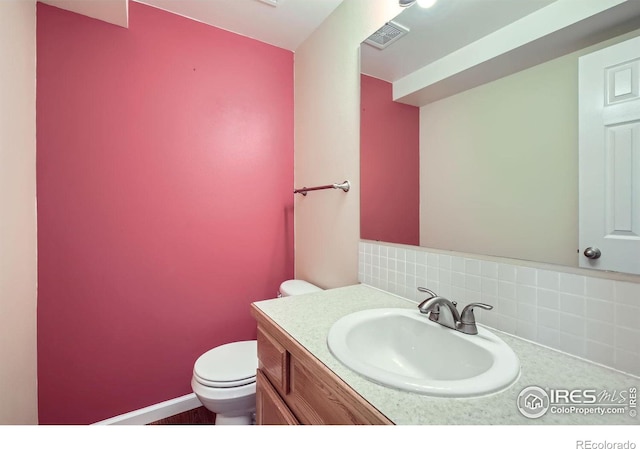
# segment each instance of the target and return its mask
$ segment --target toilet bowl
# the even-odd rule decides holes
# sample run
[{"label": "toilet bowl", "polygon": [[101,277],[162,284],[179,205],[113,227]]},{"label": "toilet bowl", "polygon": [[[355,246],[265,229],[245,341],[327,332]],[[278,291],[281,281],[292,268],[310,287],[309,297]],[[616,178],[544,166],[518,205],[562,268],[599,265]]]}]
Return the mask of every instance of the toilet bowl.
[{"label": "toilet bowl", "polygon": [[[213,348],[200,356],[195,363],[191,383],[193,391],[204,407],[216,414],[216,425],[233,425],[252,424],[255,412],[256,400],[256,371],[258,366],[257,347],[257,340],[232,342]],[[280,286],[278,297],[297,295],[321,291],[319,287],[302,280],[286,280]]]}]

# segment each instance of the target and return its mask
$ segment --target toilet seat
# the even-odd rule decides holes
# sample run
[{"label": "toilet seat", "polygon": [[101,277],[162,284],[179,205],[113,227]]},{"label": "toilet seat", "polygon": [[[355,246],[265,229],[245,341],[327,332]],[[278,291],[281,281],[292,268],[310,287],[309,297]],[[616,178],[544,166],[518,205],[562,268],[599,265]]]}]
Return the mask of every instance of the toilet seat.
[{"label": "toilet seat", "polygon": [[258,367],[257,350],[257,340],[229,343],[212,349],[201,355],[197,360],[194,366],[194,379],[199,383],[205,386],[217,388],[232,388],[251,384],[256,382],[256,372]]}]

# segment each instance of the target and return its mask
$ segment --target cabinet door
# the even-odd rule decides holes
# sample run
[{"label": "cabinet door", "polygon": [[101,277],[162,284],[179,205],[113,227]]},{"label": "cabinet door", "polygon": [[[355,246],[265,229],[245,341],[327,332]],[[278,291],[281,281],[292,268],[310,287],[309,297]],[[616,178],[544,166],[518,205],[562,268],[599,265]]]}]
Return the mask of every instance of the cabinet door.
[{"label": "cabinet door", "polygon": [[288,378],[288,361],[289,355],[285,348],[275,339],[266,332],[260,327],[258,327],[257,334],[257,339],[259,359],[259,368],[275,388],[279,394],[283,396],[287,394]]},{"label": "cabinet door", "polygon": [[292,425],[299,424],[297,420],[280,397],[269,381],[259,369],[257,375],[256,404],[256,421],[258,425]]}]

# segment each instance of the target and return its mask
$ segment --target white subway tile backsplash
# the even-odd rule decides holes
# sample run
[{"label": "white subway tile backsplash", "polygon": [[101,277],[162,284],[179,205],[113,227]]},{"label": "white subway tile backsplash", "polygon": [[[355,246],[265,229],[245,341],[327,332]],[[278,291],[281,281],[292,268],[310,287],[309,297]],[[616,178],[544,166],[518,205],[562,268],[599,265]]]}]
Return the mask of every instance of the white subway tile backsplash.
[{"label": "white subway tile backsplash", "polygon": [[465,266],[465,273],[478,276],[481,274],[481,265],[480,260],[474,259],[468,259],[468,258],[464,260]]},{"label": "white subway tile backsplash", "polygon": [[517,310],[517,303],[512,300],[501,298],[497,298],[497,303],[488,303],[495,306],[495,310],[502,315],[503,315],[513,318],[511,319],[515,319],[518,317]]},{"label": "white subway tile backsplash", "polygon": [[548,328],[559,330],[560,328],[560,322],[559,315],[557,311],[541,308],[537,308],[537,322],[539,326],[544,326]]},{"label": "white subway tile backsplash", "polygon": [[466,290],[463,286],[456,286],[454,283],[452,286],[452,300],[454,301],[461,302],[465,298]]},{"label": "white subway tile backsplash", "polygon": [[559,274],[560,273],[546,270],[538,270],[537,277],[537,287],[552,290],[559,290]]},{"label": "white subway tile backsplash", "polygon": [[452,256],[451,261],[451,267],[452,271],[464,273],[465,271],[464,262],[464,258],[456,256]]},{"label": "white subway tile backsplash", "polygon": [[536,286],[537,282],[537,270],[532,268],[526,267],[516,267],[516,282],[519,284],[531,286]]},{"label": "white subway tile backsplash", "polygon": [[614,367],[615,363],[615,351],[613,346],[600,343],[595,341],[586,340],[585,356],[586,358],[593,361],[610,367]]},{"label": "white subway tile backsplash", "polygon": [[580,357],[584,357],[586,350],[586,345],[584,339],[571,334],[567,334],[561,330],[559,334],[559,345],[558,349],[565,352],[573,354]]},{"label": "white subway tile backsplash", "polygon": [[536,290],[534,287],[527,285],[522,285],[516,284],[516,297],[518,302],[532,305],[536,305]]},{"label": "white subway tile backsplash", "polygon": [[614,355],[615,359],[613,366],[618,369],[625,372],[630,373],[636,373],[640,372],[640,356],[636,353],[623,350],[617,348]]},{"label": "white subway tile backsplash", "polygon": [[541,344],[557,349],[559,349],[560,338],[560,334],[557,329],[553,329],[543,326],[538,326],[537,332],[538,340]]},{"label": "white subway tile backsplash", "polygon": [[594,341],[611,346],[615,345],[615,338],[614,325],[592,320],[587,319],[585,323],[585,335],[588,340]]},{"label": "white subway tile backsplash", "polygon": [[481,277],[481,292],[485,295],[498,296],[498,283],[497,279]]},{"label": "white subway tile backsplash", "polygon": [[406,273],[410,275],[415,276],[417,272],[415,262],[406,262]]},{"label": "white subway tile backsplash", "polygon": [[508,264],[500,263],[498,266],[498,279],[505,281],[512,282],[516,282],[516,267]]},{"label": "white subway tile backsplash", "polygon": [[494,317],[495,317],[494,321],[495,325],[493,327],[499,330],[515,335],[516,331],[516,321],[511,317],[504,315],[499,314],[495,314]]},{"label": "white subway tile backsplash", "polygon": [[441,268],[439,269],[438,270],[438,274],[439,280],[441,284],[447,284],[451,285],[452,283],[452,274],[450,270]]},{"label": "white subway tile backsplash", "polygon": [[486,261],[481,261],[481,274],[484,278],[493,279],[497,279],[498,275],[498,265],[496,262]]},{"label": "white subway tile backsplash", "polygon": [[517,319],[525,321],[537,322],[537,308],[533,305],[526,304],[522,303],[517,303]]},{"label": "white subway tile backsplash", "polygon": [[636,307],[628,306],[624,304],[615,304],[615,320],[616,326],[620,326],[636,330],[640,328],[640,307]]},{"label": "white subway tile backsplash", "polygon": [[516,298],[516,286],[514,283],[505,281],[498,281],[498,296],[504,298],[515,300]]},{"label": "white subway tile backsplash", "polygon": [[440,289],[436,290],[441,296],[448,297],[453,297],[452,294],[452,287],[450,283],[445,284],[441,283],[439,283],[439,288]]},{"label": "white subway tile backsplash", "polygon": [[558,291],[538,288],[537,293],[537,303],[539,307],[543,307],[555,310],[559,310],[559,295]]},{"label": "white subway tile backsplash", "polygon": [[431,267],[427,267],[427,279],[429,283],[435,282],[439,282],[439,269]]},{"label": "white subway tile backsplash", "polygon": [[606,279],[595,278],[591,278],[587,277],[586,280],[585,296],[592,298],[597,298],[599,299],[612,301],[614,298],[614,281]]},{"label": "white subway tile backsplash", "polygon": [[638,305],[640,302],[640,284],[636,284],[628,282],[616,281],[614,286],[615,292],[615,302],[622,304],[633,305]]},{"label": "white subway tile backsplash", "polygon": [[560,293],[559,297],[560,303],[560,310],[564,312],[570,313],[575,315],[584,316],[585,312],[585,297],[566,293]]},{"label": "white subway tile backsplash", "polygon": [[585,295],[585,277],[583,276],[566,273],[560,273],[559,278],[559,288],[560,292],[573,294],[576,295]]},{"label": "white subway tile backsplash", "polygon": [[456,272],[452,272],[451,275],[451,282],[452,286],[457,287],[464,287],[465,285],[465,277],[464,273]]},{"label": "white subway tile backsplash", "polygon": [[416,301],[424,300],[425,294],[417,291],[418,286],[428,287],[439,294],[459,303],[458,309],[473,301],[480,301],[493,305],[494,309],[490,311],[477,310],[476,317],[480,324],[640,376],[640,283],[614,280],[556,271],[552,268],[543,269],[467,256],[443,254],[416,247],[405,247],[365,242],[359,242],[358,279],[364,283]]},{"label": "white subway tile backsplash", "polygon": [[579,316],[565,313],[557,313],[559,320],[560,330],[565,333],[584,339],[585,335],[585,322],[584,318]]},{"label": "white subway tile backsplash", "polygon": [[406,278],[406,285],[413,293],[413,291],[417,291],[417,280],[415,276],[411,275],[407,275]]},{"label": "white subway tile backsplash", "polygon": [[385,246],[379,246],[380,250],[380,254],[379,252],[381,258],[385,258],[389,256],[388,255],[389,248]]},{"label": "white subway tile backsplash", "polygon": [[481,300],[481,293],[478,291],[469,290],[467,289],[462,297],[458,297],[461,298],[461,304],[465,305],[472,302],[480,302]]},{"label": "white subway tile backsplash", "polygon": [[518,320],[516,322],[516,330],[515,335],[528,340],[532,341],[536,341],[537,337],[537,328],[536,324],[528,321]]},{"label": "white subway tile backsplash", "polygon": [[615,304],[612,302],[589,298],[585,298],[585,307],[586,305],[585,314],[586,318],[606,323],[614,323],[615,311]]},{"label": "white subway tile backsplash", "polygon": [[615,327],[615,340],[616,348],[624,350],[635,353],[639,353],[640,337],[640,332],[636,329],[629,329],[621,327]]},{"label": "white subway tile backsplash", "polygon": [[481,292],[481,277],[479,276],[467,274],[465,277],[465,286],[467,290],[470,290],[474,292]]}]

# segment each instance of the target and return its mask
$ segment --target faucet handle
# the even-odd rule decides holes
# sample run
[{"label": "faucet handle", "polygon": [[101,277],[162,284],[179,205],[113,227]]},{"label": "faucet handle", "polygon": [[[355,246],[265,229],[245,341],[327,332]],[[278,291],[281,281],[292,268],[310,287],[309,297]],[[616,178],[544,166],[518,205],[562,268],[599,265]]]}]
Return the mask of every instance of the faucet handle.
[{"label": "faucet handle", "polygon": [[421,292],[428,293],[432,296],[431,297],[426,299],[430,299],[439,295],[436,294],[436,293],[429,289],[424,287],[417,287],[417,290]]},{"label": "faucet handle", "polygon": [[462,310],[460,322],[464,324],[475,324],[475,316],[473,312],[474,307],[478,307],[487,310],[493,309],[493,306],[488,304],[482,303],[470,303]]},{"label": "faucet handle", "polygon": [[475,317],[473,310],[476,307],[483,308],[481,309],[489,310],[493,309],[493,306],[483,303],[469,303],[463,310],[460,317],[460,321],[458,329],[465,334],[476,335],[478,332],[476,324]]}]

